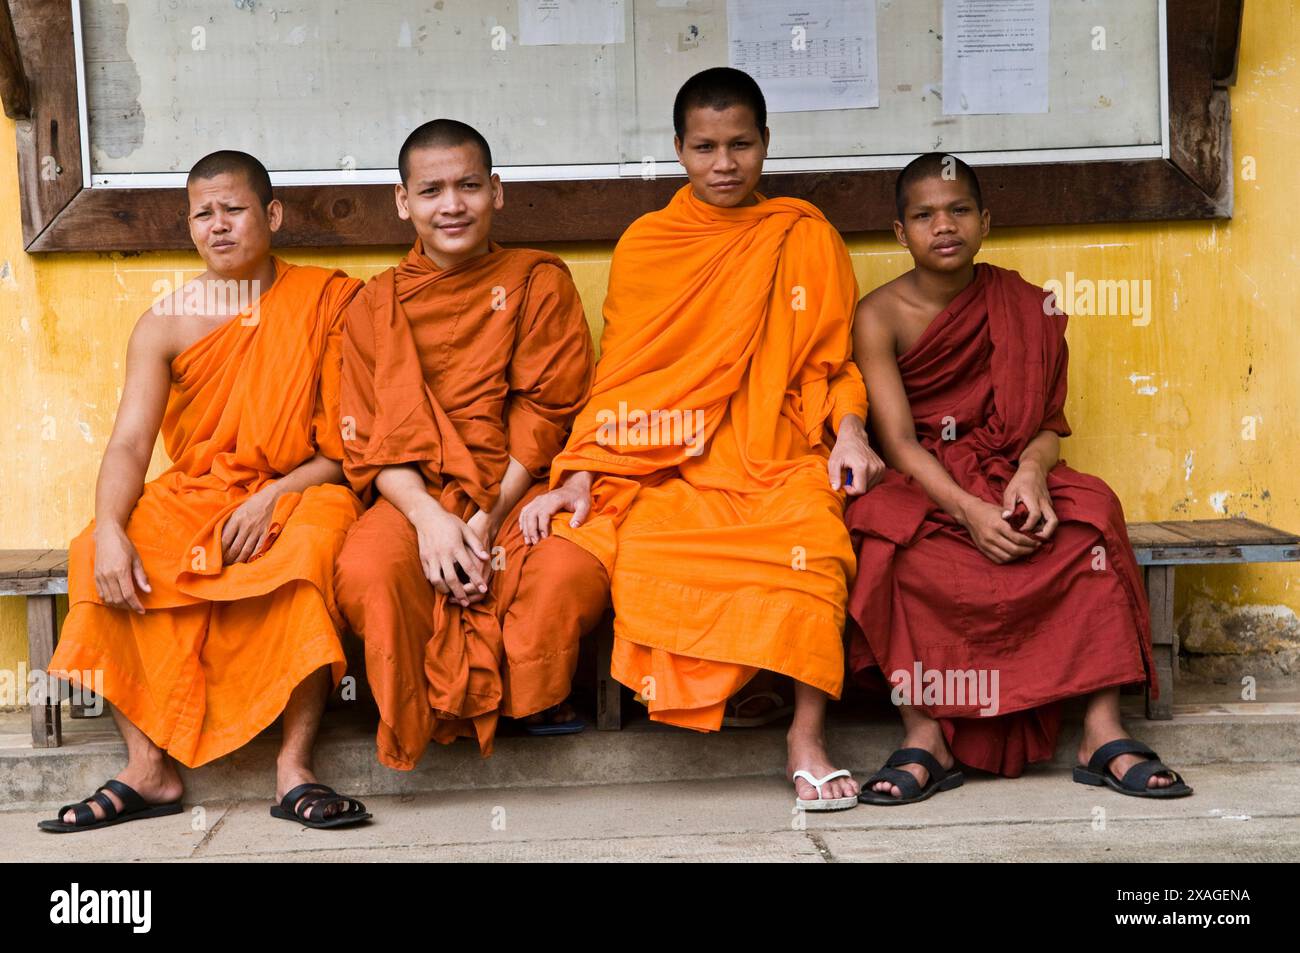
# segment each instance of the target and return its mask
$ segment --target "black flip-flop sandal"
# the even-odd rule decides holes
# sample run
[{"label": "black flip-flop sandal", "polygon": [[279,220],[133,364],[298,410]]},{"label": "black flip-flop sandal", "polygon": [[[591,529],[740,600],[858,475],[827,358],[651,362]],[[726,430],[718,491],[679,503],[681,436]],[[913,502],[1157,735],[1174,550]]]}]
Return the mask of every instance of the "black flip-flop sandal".
[{"label": "black flip-flop sandal", "polygon": [[[955,767],[951,770],[945,770],[930,752],[919,748],[904,748],[896,751],[885,761],[885,766],[862,784],[858,797],[861,803],[882,806],[916,803],[927,799],[936,793],[960,787],[964,782],[964,774]],[[899,768],[906,764],[919,764],[929,772],[929,779],[923,788],[914,775]],[[883,781],[898,787],[902,793],[900,797],[871,790],[874,785]]]},{"label": "black flip-flop sandal", "polygon": [[[55,819],[38,821],[38,828],[53,833],[64,833],[96,829],[135,820],[179,814],[183,808],[182,802],[178,801],[162,804],[150,804],[135,790],[120,780],[110,779],[98,788],[95,793],[79,803],[61,806]],[[104,810],[104,818],[96,819],[90,805],[93,801]],[[119,798],[123,806],[121,812],[105,792],[109,791]],[[74,813],[75,822],[71,823],[63,821],[63,816],[70,810]]]},{"label": "black flip-flop sandal", "polygon": [[557,712],[560,706],[558,705],[542,711],[543,721],[535,723],[531,723],[525,720],[520,720],[524,730],[529,736],[556,736],[580,733],[587,727],[587,723],[575,712],[570,720],[563,722],[557,722],[550,720],[550,716]]},{"label": "black flip-flop sandal", "polygon": [[[1074,766],[1072,779],[1077,783],[1094,786],[1107,786],[1119,793],[1129,796],[1151,798],[1175,798],[1192,795],[1193,789],[1184,782],[1180,774],[1164,765],[1152,749],[1135,739],[1119,739],[1100,746],[1094,753],[1086,767]],[[1116,758],[1126,754],[1137,754],[1146,759],[1130,768],[1120,780],[1108,770],[1109,763]],[[1147,782],[1154,775],[1163,773],[1173,777],[1174,783],[1168,786],[1155,788],[1148,787]]]},{"label": "black flip-flop sandal", "polygon": [[[329,787],[318,783],[304,783],[290,790],[279,804],[271,807],[270,812],[273,817],[292,821],[311,828],[322,829],[349,826],[369,819],[373,816],[366,811],[364,804],[355,798],[339,794]],[[345,804],[345,808],[331,816],[324,816],[325,809],[332,804]],[[305,816],[313,807],[317,807],[315,819]]]}]

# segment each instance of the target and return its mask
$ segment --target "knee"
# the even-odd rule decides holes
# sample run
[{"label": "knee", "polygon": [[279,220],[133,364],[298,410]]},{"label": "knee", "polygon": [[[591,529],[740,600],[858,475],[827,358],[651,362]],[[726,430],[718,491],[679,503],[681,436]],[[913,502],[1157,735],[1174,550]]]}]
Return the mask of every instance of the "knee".
[{"label": "knee", "polygon": [[367,527],[358,522],[349,533],[335,562],[334,583],[338,603],[345,613],[351,608],[360,605],[369,596],[395,589],[403,573],[409,574],[412,570],[422,577],[419,561],[418,546],[390,527],[377,534],[378,527]]},{"label": "knee", "polygon": [[582,614],[598,614],[604,611],[609,599],[609,583],[606,571],[600,561],[577,544],[565,539],[551,536],[539,543],[529,557],[525,572],[530,577],[528,586],[543,597],[561,601],[577,609]]}]

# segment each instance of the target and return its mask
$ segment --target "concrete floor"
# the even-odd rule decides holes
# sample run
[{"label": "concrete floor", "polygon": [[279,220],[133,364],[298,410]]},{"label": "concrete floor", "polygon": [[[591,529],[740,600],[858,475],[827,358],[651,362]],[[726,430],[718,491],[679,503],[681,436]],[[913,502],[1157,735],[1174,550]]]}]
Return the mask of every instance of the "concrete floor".
[{"label": "concrete floor", "polygon": [[961,788],[913,806],[886,808],[863,806],[835,814],[795,814],[788,784],[774,777],[561,787],[466,790],[367,797],[374,820],[364,827],[322,832],[272,818],[263,799],[213,803],[174,817],[134,822],[92,832],[52,836],[34,827],[48,812],[0,812],[0,861],[57,860],[71,850],[80,861],[689,861],[1300,861],[1300,763],[1205,765],[1184,771],[1196,795],[1164,802],[1126,797],[1072,783],[1067,770],[1047,766],[1014,780],[974,777]]}]

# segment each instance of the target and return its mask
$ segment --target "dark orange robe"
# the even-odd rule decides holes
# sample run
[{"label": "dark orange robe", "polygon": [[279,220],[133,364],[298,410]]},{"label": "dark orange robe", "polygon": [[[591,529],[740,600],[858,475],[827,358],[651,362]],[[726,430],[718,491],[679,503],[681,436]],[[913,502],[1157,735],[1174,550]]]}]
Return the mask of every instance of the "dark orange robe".
[{"label": "dark orange robe", "polygon": [[338,600],[353,630],[364,639],[367,675],[382,717],[377,736],[378,758],[387,767],[413,769],[431,739],[447,744],[459,736],[477,737],[482,753],[490,755],[499,716],[525,717],[566,699],[582,634],[597,623],[607,603],[607,582],[601,565],[572,544],[552,538],[526,548],[518,523],[521,507],[546,489],[543,479],[589,389],[593,360],[590,334],[576,289],[562,260],[545,252],[492,246],[487,254],[445,270],[436,269],[418,242],[400,265],[373,278],[349,308],[344,359],[342,417],[347,435],[345,468],[353,487],[367,502],[377,496],[373,481],[385,465],[415,464],[444,509],[464,520],[495,505],[510,457],[517,459],[537,481],[507,516],[492,546],[497,563],[485,600],[464,608],[435,590],[422,571],[414,526],[383,497],[352,527],[337,566]]},{"label": "dark orange robe", "polygon": [[362,509],[346,485],[319,485],[278,498],[267,542],[246,562],[223,566],[221,536],[228,517],[252,494],[318,454],[342,459],[338,414],[342,313],[362,283],[337,271],[276,261],[277,277],[252,310],[211,331],[174,358],[172,386],[161,430],[172,467],[145,486],[126,527],[153,591],[138,592],[145,614],[104,606],[95,591],[93,523],[70,543],[69,611],[50,670],[80,683],[80,673],[101,670],[105,697],[156,744],[187,767],[198,767],[243,745],[278,717],[295,686],[317,669],[330,665],[336,686],[345,671],[333,585],[333,564],[348,528]]},{"label": "dark orange robe", "polygon": [[[1051,758],[1060,729],[1060,700],[1115,686],[1147,681],[1150,664],[1149,609],[1118,497],[1099,478],[1073,470],[1062,459],[1047,475],[1048,490],[1060,523],[1052,539],[1030,556],[995,565],[976,548],[968,532],[932,502],[918,483],[894,470],[847,509],[846,518],[859,552],[859,570],[848,608],[859,629],[851,641],[851,666],[859,674],[875,668],[921,690],[930,673],[982,673],[990,690],[997,672],[995,705],[981,705],[954,679],[952,697],[914,698],[929,715],[939,719],[955,758],[969,766],[1010,776],[1020,775],[1025,764]],[[1011,271],[980,263],[973,283],[953,300],[898,361],[919,441],[966,491],[999,506],[1025,446],[1042,430],[1071,434],[1063,411],[1067,389],[1066,317],[1043,306],[1047,294]],[[1011,524],[1023,523],[1023,508]]]},{"label": "dark orange robe", "polygon": [[720,729],[726,700],[762,669],[787,675],[839,697],[844,671],[842,627],[854,556],[843,522],[843,493],[831,490],[827,465],[835,429],[847,413],[866,415],[864,382],[851,359],[851,319],[857,292],[849,257],[840,236],[815,207],[798,199],[762,199],[753,206],[725,209],[702,203],[685,185],[665,208],[639,218],[621,237],[613,257],[600,359],[591,398],[577,420],[567,448],[552,465],[552,485],[574,471],[596,472],[591,518],[577,530],[559,513],[552,530],[598,556],[611,575],[615,623],[613,677],[637,691],[652,719],[698,730]]}]

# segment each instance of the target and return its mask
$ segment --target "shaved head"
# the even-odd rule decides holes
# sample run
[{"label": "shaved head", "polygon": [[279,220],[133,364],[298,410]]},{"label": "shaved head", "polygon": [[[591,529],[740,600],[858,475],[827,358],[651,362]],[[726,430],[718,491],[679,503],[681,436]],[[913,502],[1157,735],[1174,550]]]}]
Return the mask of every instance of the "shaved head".
[{"label": "shaved head", "polygon": [[680,89],[674,102],[673,113],[674,130],[678,139],[685,140],[687,114],[691,109],[706,108],[721,111],[733,106],[747,107],[753,115],[760,133],[766,126],[767,110],[764,96],[757,82],[745,72],[730,67],[715,67],[699,72],[687,80]]},{"label": "shaved head", "polygon": [[398,163],[401,182],[406,184],[409,173],[409,157],[412,150],[428,148],[453,148],[467,144],[474,144],[481,152],[486,171],[490,176],[492,169],[492,160],[490,146],[484,137],[470,125],[453,119],[441,118],[424,123],[411,132],[400,149]]},{"label": "shaved head", "polygon": [[976,173],[968,164],[956,157],[945,153],[933,152],[918,156],[902,170],[896,180],[895,194],[897,215],[900,222],[904,219],[908,196],[908,189],[917,182],[930,177],[961,181],[968,190],[977,210],[983,211],[982,193]]},{"label": "shaved head", "polygon": [[250,187],[264,207],[270,205],[274,198],[269,175],[264,165],[253,156],[243,152],[232,150],[222,150],[209,154],[201,159],[191,168],[186,181],[187,188],[197,180],[209,180],[224,174],[242,174]]}]

